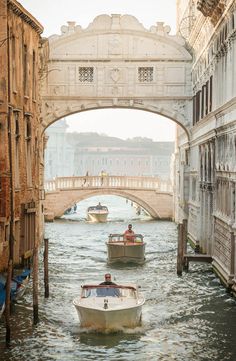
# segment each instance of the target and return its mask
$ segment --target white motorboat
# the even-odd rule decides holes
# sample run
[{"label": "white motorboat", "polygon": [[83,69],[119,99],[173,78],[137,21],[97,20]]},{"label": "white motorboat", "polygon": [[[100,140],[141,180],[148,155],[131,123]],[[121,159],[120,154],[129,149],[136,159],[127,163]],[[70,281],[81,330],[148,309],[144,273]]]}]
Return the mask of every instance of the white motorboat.
[{"label": "white motorboat", "polygon": [[95,222],[105,223],[107,221],[108,213],[108,208],[99,204],[100,205],[94,206],[92,206],[88,207],[87,212],[87,217],[88,221]]},{"label": "white motorboat", "polygon": [[87,327],[98,330],[115,330],[125,328],[133,328],[141,324],[142,310],[142,306],[145,301],[144,297],[139,293],[136,285],[115,285],[86,285],[82,286],[81,296],[74,299],[73,303],[77,311],[80,321],[81,327]]},{"label": "white motorboat", "polygon": [[114,263],[118,262],[127,263],[134,263],[141,264],[145,262],[145,244],[143,240],[143,236],[140,234],[134,234],[133,240],[126,240],[123,234],[110,234],[108,241],[106,242],[108,254],[108,263]]}]

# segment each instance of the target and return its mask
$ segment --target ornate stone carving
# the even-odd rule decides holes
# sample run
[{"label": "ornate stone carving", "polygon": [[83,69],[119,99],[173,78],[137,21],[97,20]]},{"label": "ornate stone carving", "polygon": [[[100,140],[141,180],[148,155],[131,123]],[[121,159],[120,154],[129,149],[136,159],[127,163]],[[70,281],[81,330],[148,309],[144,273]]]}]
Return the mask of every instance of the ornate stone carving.
[{"label": "ornate stone carving", "polygon": [[177,101],[173,104],[172,108],[175,112],[179,114],[183,117],[185,118],[185,111],[186,105],[184,101]]},{"label": "ornate stone carving", "polygon": [[120,69],[116,68],[113,68],[110,73],[110,76],[112,80],[116,83],[117,83],[120,78]]}]

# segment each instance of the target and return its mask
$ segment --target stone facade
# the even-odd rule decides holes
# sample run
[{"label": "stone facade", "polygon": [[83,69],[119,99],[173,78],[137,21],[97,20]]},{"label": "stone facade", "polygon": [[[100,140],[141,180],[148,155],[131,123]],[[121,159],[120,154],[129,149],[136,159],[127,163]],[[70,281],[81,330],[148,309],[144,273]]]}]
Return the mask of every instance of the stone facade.
[{"label": "stone facade", "polygon": [[84,30],[73,22],[68,22],[67,26],[61,26],[61,34],[49,37],[49,58],[47,64],[47,70],[42,82],[42,125],[44,129],[57,120],[71,114],[94,109],[111,108],[115,107],[144,110],[163,115],[175,121],[187,130],[191,113],[191,76],[190,72],[192,57],[185,47],[181,36],[170,35],[170,27],[159,22],[148,30],[134,17],[130,15],[98,15],[91,24]]},{"label": "stone facade", "polygon": [[30,255],[33,248],[39,237],[39,221],[42,211],[39,205],[39,146],[40,142],[38,129],[39,119],[39,75],[38,77],[40,35],[44,29],[16,0],[0,0],[0,66],[1,70],[0,75],[0,271],[6,268],[9,256],[18,264]]},{"label": "stone facade", "polygon": [[[236,260],[235,247],[236,219],[236,81],[236,2],[231,0],[187,1],[179,0],[179,9],[185,9],[178,14],[179,24],[179,31],[183,33],[184,24],[188,26],[185,36],[187,46],[192,49],[193,59],[192,70],[193,90],[193,113],[190,142],[188,144],[185,135],[179,129],[178,136],[179,149],[177,169],[179,174],[178,181],[179,207],[176,214],[179,220],[184,217],[188,218],[188,236],[195,244],[199,244],[202,252],[212,255],[214,268],[225,284],[235,290],[236,286],[236,274],[235,264]],[[181,3],[187,5],[181,7]]]}]

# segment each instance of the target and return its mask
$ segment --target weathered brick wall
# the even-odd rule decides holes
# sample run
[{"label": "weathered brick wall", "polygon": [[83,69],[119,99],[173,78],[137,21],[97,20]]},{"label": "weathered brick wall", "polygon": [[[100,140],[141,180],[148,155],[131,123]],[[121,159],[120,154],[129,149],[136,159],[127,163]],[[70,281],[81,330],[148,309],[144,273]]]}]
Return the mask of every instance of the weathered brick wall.
[{"label": "weathered brick wall", "polygon": [[[9,244],[9,223],[13,221],[14,259],[16,263],[20,262],[23,254],[33,247],[33,243],[37,237],[38,228],[36,224],[31,231],[29,222],[33,222],[30,212],[36,216],[39,210],[39,171],[38,148],[40,142],[38,133],[39,125],[39,92],[38,88],[39,80],[39,49],[40,35],[43,29],[39,23],[15,0],[5,1],[0,0],[0,66],[1,70],[0,81],[0,114],[1,118],[0,135],[0,179],[1,183],[0,200],[0,224],[1,228],[0,251],[0,271],[6,267],[8,258]],[[27,211],[30,205],[31,211]],[[2,39],[7,39],[3,43]]]}]

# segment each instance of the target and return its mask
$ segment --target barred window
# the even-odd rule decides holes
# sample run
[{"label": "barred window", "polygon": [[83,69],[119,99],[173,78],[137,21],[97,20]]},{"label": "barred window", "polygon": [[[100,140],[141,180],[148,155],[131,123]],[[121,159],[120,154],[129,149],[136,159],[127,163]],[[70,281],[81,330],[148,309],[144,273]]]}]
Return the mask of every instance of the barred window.
[{"label": "barred window", "polygon": [[89,83],[93,82],[94,68],[92,67],[79,67],[79,81],[82,82],[89,82]]},{"label": "barred window", "polygon": [[153,67],[139,67],[138,70],[138,78],[139,82],[145,83],[152,82],[153,80]]}]

